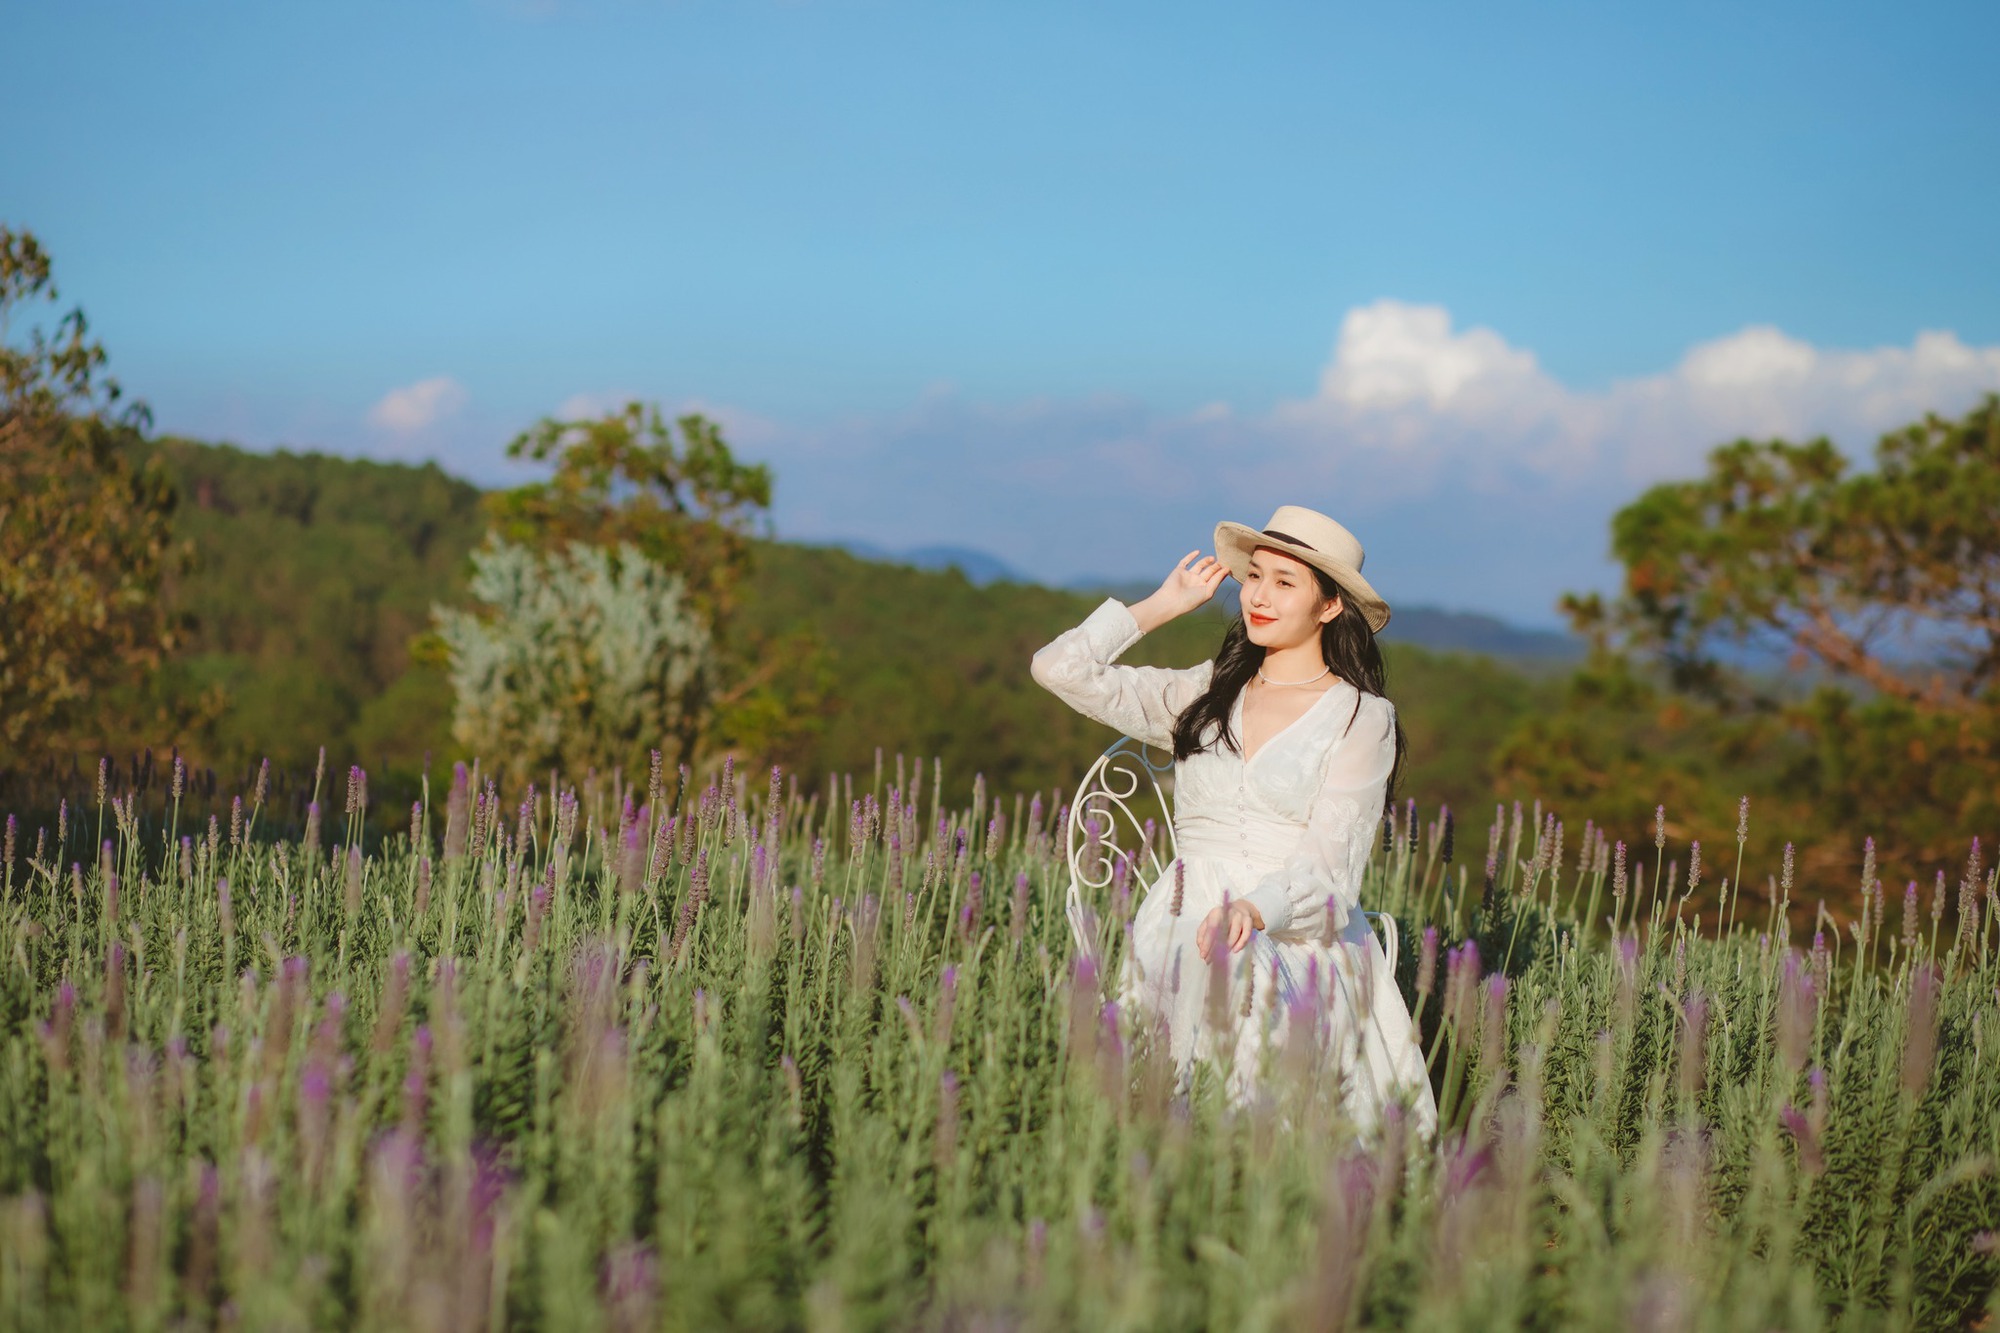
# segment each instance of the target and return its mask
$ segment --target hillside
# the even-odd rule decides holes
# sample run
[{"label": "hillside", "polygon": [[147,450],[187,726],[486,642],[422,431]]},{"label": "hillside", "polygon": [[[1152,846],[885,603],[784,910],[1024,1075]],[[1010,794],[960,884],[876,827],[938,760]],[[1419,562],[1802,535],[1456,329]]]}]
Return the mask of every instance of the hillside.
[{"label": "hillside", "polygon": [[[461,596],[468,554],[484,529],[478,489],[437,469],[280,452],[266,454],[172,438],[154,444],[177,472],[183,497],[177,528],[195,547],[196,566],[169,588],[172,608],[194,622],[191,642],[153,686],[164,697],[208,699],[212,720],[177,738],[187,752],[221,769],[240,768],[268,755],[284,766],[307,766],[323,743],[332,763],[358,762],[387,777],[451,755],[449,689],[438,671],[412,662],[409,643],[426,628],[429,607]],[[763,542],[745,599],[746,628],[767,634],[804,627],[823,643],[835,692],[802,767],[811,775],[872,767],[876,749],[943,759],[948,773],[982,772],[1001,791],[1069,784],[1111,736],[1036,688],[1025,670],[1033,649],[1087,613],[1096,595],[1013,583],[976,584],[959,571],[868,560],[839,548]],[[1489,754],[1547,688],[1494,661],[1389,643],[1390,680],[1412,744],[1405,790],[1426,803],[1490,800]],[[1148,637],[1129,660],[1186,665],[1213,652],[1218,620],[1194,616]]]}]

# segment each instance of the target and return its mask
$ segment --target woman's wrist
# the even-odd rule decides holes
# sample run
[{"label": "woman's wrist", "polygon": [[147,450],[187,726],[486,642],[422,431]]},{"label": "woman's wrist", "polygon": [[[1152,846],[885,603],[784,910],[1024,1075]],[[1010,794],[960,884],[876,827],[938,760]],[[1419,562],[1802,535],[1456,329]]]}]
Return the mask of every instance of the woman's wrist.
[{"label": "woman's wrist", "polygon": [[1137,603],[1130,604],[1128,608],[1142,633],[1150,632],[1181,614],[1179,609],[1164,601],[1159,593],[1155,592]]}]

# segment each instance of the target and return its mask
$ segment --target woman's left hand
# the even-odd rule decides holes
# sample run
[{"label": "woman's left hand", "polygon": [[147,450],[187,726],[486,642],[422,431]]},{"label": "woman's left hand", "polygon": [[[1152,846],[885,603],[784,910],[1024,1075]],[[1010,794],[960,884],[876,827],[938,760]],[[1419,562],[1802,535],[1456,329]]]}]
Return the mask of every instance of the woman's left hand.
[{"label": "woman's left hand", "polygon": [[1218,939],[1226,939],[1230,952],[1240,952],[1248,942],[1253,932],[1263,928],[1263,920],[1256,907],[1245,901],[1237,900],[1209,911],[1196,931],[1196,944],[1199,955],[1204,960],[1210,959],[1213,943]]}]

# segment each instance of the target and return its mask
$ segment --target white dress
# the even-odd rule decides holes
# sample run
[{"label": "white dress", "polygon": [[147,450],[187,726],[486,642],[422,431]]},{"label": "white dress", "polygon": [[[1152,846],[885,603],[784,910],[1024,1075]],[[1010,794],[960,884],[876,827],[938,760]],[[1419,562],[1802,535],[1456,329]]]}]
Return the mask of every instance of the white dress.
[{"label": "white dress", "polygon": [[[1173,1057],[1184,1072],[1201,1058],[1223,1062],[1233,1094],[1249,1100],[1271,1064],[1291,1067],[1338,1089],[1342,1107],[1359,1129],[1371,1128],[1391,1102],[1405,1106],[1411,1128],[1430,1134],[1436,1113],[1420,1050],[1390,966],[1359,905],[1359,890],[1383,809],[1386,782],[1394,762],[1393,705],[1343,682],[1334,686],[1248,758],[1218,744],[1176,763],[1173,823],[1184,874],[1184,899],[1174,914],[1174,870],[1150,885],[1131,923],[1120,997],[1128,1011],[1164,1025]],[[1083,622],[1035,653],[1032,676],[1075,709],[1144,743],[1171,752],[1174,721],[1207,687],[1213,664],[1181,669],[1112,665],[1142,634],[1127,606],[1108,599]],[[1239,954],[1204,963],[1194,946],[1196,928],[1226,897],[1253,903],[1266,925]],[[1232,733],[1242,745],[1241,695],[1232,711]]]}]

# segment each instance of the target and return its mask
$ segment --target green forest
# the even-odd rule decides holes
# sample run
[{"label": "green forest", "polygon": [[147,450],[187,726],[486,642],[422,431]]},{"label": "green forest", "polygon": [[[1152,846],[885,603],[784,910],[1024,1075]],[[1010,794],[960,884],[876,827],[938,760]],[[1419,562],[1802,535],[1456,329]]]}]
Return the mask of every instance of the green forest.
[{"label": "green forest", "polygon": [[[2000,714],[1990,680],[1995,655],[1909,667],[1862,641],[1811,637],[1882,600],[1884,585],[1915,610],[1949,616],[1956,581],[1977,585],[2000,444],[2000,407],[1991,399],[1960,421],[1930,418],[1882,441],[1873,470],[1852,470],[1826,443],[1740,442],[1716,450],[1707,477],[1658,486],[1618,514],[1611,541],[1628,574],[1618,598],[1572,597],[1566,609],[1593,649],[1580,665],[1431,651],[1384,636],[1390,686],[1411,746],[1399,796],[1430,813],[1445,805],[1482,830],[1495,805],[1531,807],[1538,822],[1604,832],[1634,848],[1670,838],[1711,848],[1672,867],[1693,907],[1721,900],[1728,856],[1746,837],[1789,845],[1790,878],[1736,887],[1795,912],[1855,919],[1904,884],[1942,902],[1944,882],[1974,873],[2000,822]],[[439,469],[155,437],[125,428],[104,449],[166,518],[156,588],[164,631],[149,669],[114,673],[70,715],[62,746],[5,766],[11,808],[81,804],[101,755],[135,782],[171,755],[234,782],[268,759],[299,810],[320,765],[366,767],[380,795],[405,801],[470,753],[453,736],[454,690],[432,635],[435,608],[463,605],[474,551],[522,493],[487,493]],[[1088,613],[1093,595],[863,559],[846,551],[745,536],[730,587],[731,674],[774,675],[701,750],[702,763],[780,764],[805,783],[919,757],[1001,793],[1065,789],[1114,737],[1036,688],[1025,667],[1035,648]],[[1213,608],[1155,631],[1128,660],[1190,665],[1214,651],[1231,594]],[[1761,633],[1793,641],[1785,670],[1726,667],[1716,649]],[[1808,583],[1779,560],[1794,547],[1822,573]]]},{"label": "green forest", "polygon": [[[468,557],[487,526],[479,489],[438,469],[283,451],[265,453],[168,437],[146,445],[169,471],[180,498],[173,525],[189,556],[162,593],[186,640],[149,682],[142,717],[176,721],[170,735],[103,735],[100,748],[175,747],[196,765],[237,772],[268,757],[281,769],[310,770],[322,745],[332,765],[362,764],[379,780],[462,757],[451,740],[452,695],[444,672],[412,650],[429,627],[430,608],[462,598]],[[1020,583],[975,586],[961,574],[864,560],[837,548],[758,540],[738,615],[748,633],[772,641],[804,630],[822,695],[805,737],[772,758],[810,779],[873,766],[877,746],[943,762],[947,773],[982,774],[999,791],[1067,786],[1113,737],[1034,686],[1026,667],[1033,650],[1089,612],[1095,597]],[[1477,805],[1495,789],[1494,753],[1523,715],[1555,695],[1556,681],[1482,657],[1387,644],[1391,686],[1411,739],[1404,789],[1425,804]],[[1137,645],[1129,660],[1186,666],[1212,654],[1223,623],[1218,613],[1171,624]]]},{"label": "green forest", "polygon": [[[591,420],[538,422],[506,446],[542,479],[487,493],[438,469],[160,437],[104,370],[106,356],[77,310],[0,348],[0,802],[36,821],[146,783],[161,757],[228,788],[268,761],[299,818],[328,765],[367,769],[378,797],[406,803],[459,760],[505,761],[513,784],[560,768],[564,782],[657,766],[779,765],[809,784],[908,758],[1006,795],[1071,787],[1112,737],[1033,685],[1026,666],[1036,648],[1089,612],[1092,595],[914,568],[771,538],[772,469],[735,456],[716,423],[635,403]],[[1530,810],[1538,836],[1591,851],[1688,843],[1681,897],[1695,910],[1748,892],[1771,908],[1879,921],[1889,894],[1946,904],[1948,881],[1978,883],[2000,816],[2000,395],[1955,418],[1926,414],[1852,460],[1830,441],[1739,440],[1714,447],[1700,476],[1655,484],[1612,516],[1608,538],[1623,575],[1617,592],[1568,595],[1561,607],[1590,650],[1581,664],[1429,651],[1384,635],[1389,687],[1410,742],[1399,799],[1488,830],[1485,878],[1501,874],[1498,831]],[[52,264],[32,234],[0,231],[0,314],[53,300]],[[1212,654],[1234,599],[1227,589],[1213,607],[1148,635],[1131,660],[1185,666]],[[1723,854],[1776,848],[1785,870],[1749,884]]]}]

